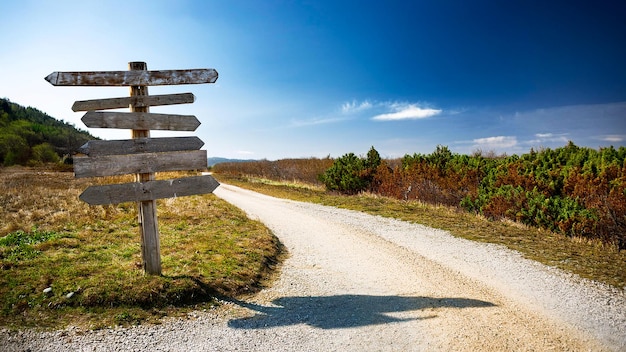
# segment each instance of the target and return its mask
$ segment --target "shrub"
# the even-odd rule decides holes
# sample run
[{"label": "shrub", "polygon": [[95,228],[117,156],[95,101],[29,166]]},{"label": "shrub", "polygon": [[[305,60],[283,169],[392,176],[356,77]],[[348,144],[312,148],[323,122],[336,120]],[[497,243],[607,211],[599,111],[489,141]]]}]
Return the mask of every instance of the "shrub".
[{"label": "shrub", "polygon": [[353,153],[348,153],[335,160],[332,166],[321,175],[320,179],[324,184],[328,190],[349,194],[355,194],[367,188],[367,180],[363,177],[365,166],[364,160],[358,157]]},{"label": "shrub", "polygon": [[32,148],[32,156],[31,160],[35,163],[56,163],[60,162],[60,158],[55,151],[52,145],[48,143],[44,143],[37,145]]},{"label": "shrub", "polygon": [[369,188],[373,180],[377,169],[381,164],[381,159],[379,154],[373,146],[367,153],[367,158],[362,158],[357,156],[353,153],[346,154],[334,161],[333,165],[320,176],[320,179],[324,184],[328,190],[334,191],[338,191],[345,194],[356,194]]}]

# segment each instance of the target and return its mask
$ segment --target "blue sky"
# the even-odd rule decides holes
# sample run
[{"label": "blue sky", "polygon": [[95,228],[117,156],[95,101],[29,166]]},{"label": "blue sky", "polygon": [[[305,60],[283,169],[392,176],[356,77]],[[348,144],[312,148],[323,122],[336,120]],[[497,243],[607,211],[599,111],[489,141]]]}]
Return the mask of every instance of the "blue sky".
[{"label": "blue sky", "polygon": [[[150,87],[150,94],[195,93],[195,104],[150,108],[154,112],[196,115],[203,125],[195,132],[204,142],[208,155],[235,158],[337,157],[349,152],[364,155],[372,145],[385,157],[400,157],[406,154],[433,152],[437,145],[446,145],[455,153],[471,153],[478,150],[521,155],[533,148],[564,146],[568,141],[593,148],[626,145],[626,4],[621,0],[577,1],[302,1],[88,1],[4,1],[0,8],[0,40],[4,49],[0,58],[0,96],[87,129],[71,109],[73,101],[128,96],[128,88],[90,87],[52,87],[43,78],[53,71],[86,71],[125,70],[129,61],[146,61],[149,69],[217,68],[220,76],[216,84]],[[92,134],[107,139],[130,138],[128,130],[88,129]],[[182,136],[190,133],[153,132],[152,136]]]}]

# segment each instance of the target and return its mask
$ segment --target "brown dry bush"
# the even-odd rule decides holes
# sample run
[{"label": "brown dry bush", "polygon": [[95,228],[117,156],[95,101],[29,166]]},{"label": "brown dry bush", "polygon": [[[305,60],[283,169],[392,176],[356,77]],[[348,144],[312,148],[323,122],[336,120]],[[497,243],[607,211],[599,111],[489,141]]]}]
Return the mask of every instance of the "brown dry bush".
[{"label": "brown dry bush", "polygon": [[217,173],[235,177],[240,177],[253,176],[278,181],[297,181],[304,182],[316,185],[320,185],[319,176],[331,166],[334,161],[330,158],[307,158],[305,159],[283,159],[275,161],[262,160],[256,161],[220,163],[214,166],[212,170]]}]

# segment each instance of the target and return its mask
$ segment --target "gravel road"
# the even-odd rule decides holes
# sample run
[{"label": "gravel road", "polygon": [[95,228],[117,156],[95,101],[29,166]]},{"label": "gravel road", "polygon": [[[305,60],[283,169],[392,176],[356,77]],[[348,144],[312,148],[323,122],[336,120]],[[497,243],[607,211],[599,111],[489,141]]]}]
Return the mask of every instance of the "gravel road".
[{"label": "gravel road", "polygon": [[626,351],[626,292],[593,283],[525,259],[518,254],[499,246],[477,243],[452,237],[448,233],[419,225],[328,207],[273,198],[228,185],[221,185],[214,194],[245,210],[251,218],[261,220],[279,237],[289,252],[278,279],[271,287],[252,297],[226,302],[214,310],[189,314],[187,319],[171,319],[160,325],[87,331],[76,329],[44,333],[0,331],[0,343],[6,351],[107,351],[111,350],[164,351]]}]

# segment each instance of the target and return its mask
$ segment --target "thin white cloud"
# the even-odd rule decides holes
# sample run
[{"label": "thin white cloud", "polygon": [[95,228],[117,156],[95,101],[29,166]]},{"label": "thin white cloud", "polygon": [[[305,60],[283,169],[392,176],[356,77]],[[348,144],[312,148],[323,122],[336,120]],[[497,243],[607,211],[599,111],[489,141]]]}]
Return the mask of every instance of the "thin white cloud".
[{"label": "thin white cloud", "polygon": [[619,102],[615,103],[560,106],[517,112],[510,116],[522,131],[530,128],[537,129],[541,132],[534,136],[539,139],[564,137],[563,133],[554,133],[549,137],[549,132],[556,131],[567,132],[567,138],[577,144],[583,141],[601,140],[609,142],[603,138],[614,136],[624,136],[625,126],[623,122],[626,111],[626,102]]},{"label": "thin white cloud", "polygon": [[423,119],[431,117],[439,114],[443,111],[441,109],[423,108],[415,104],[407,104],[393,103],[388,105],[393,112],[385,113],[374,116],[371,120],[382,121],[389,121],[408,120]]},{"label": "thin white cloud", "polygon": [[529,145],[534,145],[544,143],[558,143],[565,144],[570,140],[567,138],[568,134],[566,133],[538,133],[534,135],[535,139],[529,140],[523,143]]},{"label": "thin white cloud", "polygon": [[601,138],[601,140],[612,143],[620,143],[626,141],[626,135],[606,135]]},{"label": "thin white cloud", "polygon": [[254,152],[250,151],[243,150],[239,150],[235,152],[237,153],[235,154],[244,155],[251,155],[255,154]]},{"label": "thin white cloud", "polygon": [[318,125],[336,123],[346,120],[346,118],[315,118],[317,119],[303,120],[295,120],[291,122],[291,127],[302,127]]},{"label": "thin white cloud", "polygon": [[464,113],[470,110],[467,108],[456,108],[454,109],[446,109],[446,115],[456,115]]},{"label": "thin white cloud", "polygon": [[473,140],[474,146],[476,148],[491,150],[491,149],[495,149],[512,148],[518,144],[517,137],[513,136],[495,136],[491,137],[479,138]]},{"label": "thin white cloud", "polygon": [[359,103],[355,100],[351,101],[353,102],[347,102],[343,104],[342,103],[341,110],[343,114],[349,114],[363,111],[371,109],[373,105],[370,101],[366,100]]}]

